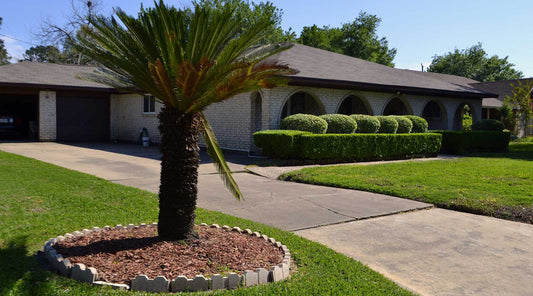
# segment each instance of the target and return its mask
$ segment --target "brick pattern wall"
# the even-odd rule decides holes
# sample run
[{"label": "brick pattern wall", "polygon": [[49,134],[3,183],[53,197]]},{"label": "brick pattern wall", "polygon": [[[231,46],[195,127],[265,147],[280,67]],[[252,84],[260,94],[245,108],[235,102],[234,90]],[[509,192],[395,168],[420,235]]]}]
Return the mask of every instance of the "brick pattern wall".
[{"label": "brick pattern wall", "polygon": [[112,95],[110,101],[110,129],[112,139],[134,142],[138,141],[140,132],[143,127],[147,129],[152,142],[158,143],[160,140],[160,135],[158,129],[158,122],[157,114],[160,112],[162,104],[156,102],[155,107],[155,114],[143,114],[143,96],[136,94],[122,94],[118,95]]},{"label": "brick pattern wall", "polygon": [[57,122],[56,103],[56,93],[53,91],[40,91],[39,94],[39,141],[55,141],[57,136],[56,131]]}]

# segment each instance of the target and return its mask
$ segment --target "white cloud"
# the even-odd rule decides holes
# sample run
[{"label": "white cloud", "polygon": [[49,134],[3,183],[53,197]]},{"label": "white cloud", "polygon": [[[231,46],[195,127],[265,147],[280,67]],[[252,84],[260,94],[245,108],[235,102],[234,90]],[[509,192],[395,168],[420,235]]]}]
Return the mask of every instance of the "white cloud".
[{"label": "white cloud", "polygon": [[11,62],[13,63],[18,62],[18,60],[22,59],[23,55],[27,48],[23,44],[22,42],[6,36],[2,36],[1,40],[2,39],[4,40],[4,44],[6,49],[8,53],[11,57]]}]

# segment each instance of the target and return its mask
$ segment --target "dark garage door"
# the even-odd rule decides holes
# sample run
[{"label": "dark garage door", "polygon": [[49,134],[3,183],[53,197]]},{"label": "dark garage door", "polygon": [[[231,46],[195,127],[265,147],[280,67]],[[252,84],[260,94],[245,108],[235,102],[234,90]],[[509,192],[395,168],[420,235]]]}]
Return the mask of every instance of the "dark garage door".
[{"label": "dark garage door", "polygon": [[56,102],[57,106],[57,140],[65,142],[109,141],[109,131],[110,127],[109,122],[109,98],[65,97],[58,97]]},{"label": "dark garage door", "polygon": [[8,125],[6,124],[0,124],[0,140],[9,139],[20,139],[27,140],[25,139],[35,140],[37,128],[38,108],[38,95],[26,95],[4,94],[0,94],[0,117],[13,119],[13,123]]}]

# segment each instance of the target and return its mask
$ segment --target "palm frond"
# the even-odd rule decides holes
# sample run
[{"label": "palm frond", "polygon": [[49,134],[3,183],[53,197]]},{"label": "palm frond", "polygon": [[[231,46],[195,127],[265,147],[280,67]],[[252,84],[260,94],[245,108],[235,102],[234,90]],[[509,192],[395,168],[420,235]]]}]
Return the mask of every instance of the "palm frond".
[{"label": "palm frond", "polygon": [[204,139],[207,145],[207,152],[210,157],[213,161],[217,170],[227,189],[232,193],[234,197],[238,200],[245,199],[241,192],[231,173],[231,171],[225,159],[216,139],[213,131],[204,114],[200,112],[201,116],[202,128]]}]

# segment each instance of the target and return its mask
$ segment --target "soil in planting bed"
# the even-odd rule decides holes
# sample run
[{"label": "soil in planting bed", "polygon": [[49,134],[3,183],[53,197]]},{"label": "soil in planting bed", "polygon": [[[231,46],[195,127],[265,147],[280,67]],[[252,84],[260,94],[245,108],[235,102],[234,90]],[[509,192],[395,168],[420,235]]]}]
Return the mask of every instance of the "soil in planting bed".
[{"label": "soil in planting bed", "polygon": [[97,269],[99,280],[115,283],[126,284],[131,284],[131,280],[142,274],[152,278],[163,276],[171,280],[181,275],[191,278],[201,273],[207,277],[213,274],[223,274],[234,272],[241,274],[246,270],[254,270],[259,267],[268,269],[282,262],[283,252],[271,243],[257,237],[232,231],[226,231],[221,229],[197,226],[195,230],[199,236],[199,240],[165,241],[158,238],[156,226],[149,226],[141,228],[114,230],[116,229],[104,230],[73,238],[56,244],[53,248],[65,258],[69,259],[72,264],[81,263]]}]

